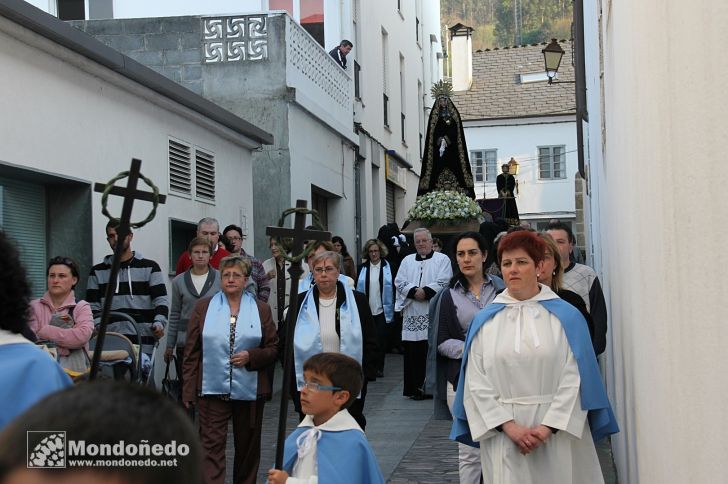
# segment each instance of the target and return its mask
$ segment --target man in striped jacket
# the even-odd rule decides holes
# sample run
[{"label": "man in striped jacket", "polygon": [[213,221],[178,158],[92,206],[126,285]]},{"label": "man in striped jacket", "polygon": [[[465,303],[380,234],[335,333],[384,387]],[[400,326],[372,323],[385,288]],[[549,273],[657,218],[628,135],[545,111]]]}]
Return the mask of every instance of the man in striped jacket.
[{"label": "man in striped jacket", "polygon": [[[159,266],[155,261],[143,258],[141,254],[131,250],[132,232],[123,241],[123,250],[120,267],[111,307],[112,311],[124,313],[132,317],[139,325],[143,345],[151,344],[163,336],[168,316],[168,299],[164,276]],[[90,304],[95,320],[95,324],[99,324],[107,286],[110,277],[113,255],[107,255],[103,261],[92,268],[88,279],[86,301]],[[113,251],[117,243],[118,220],[110,220],[106,227],[107,240]],[[135,331],[122,323],[115,330],[128,335],[135,335]]]}]

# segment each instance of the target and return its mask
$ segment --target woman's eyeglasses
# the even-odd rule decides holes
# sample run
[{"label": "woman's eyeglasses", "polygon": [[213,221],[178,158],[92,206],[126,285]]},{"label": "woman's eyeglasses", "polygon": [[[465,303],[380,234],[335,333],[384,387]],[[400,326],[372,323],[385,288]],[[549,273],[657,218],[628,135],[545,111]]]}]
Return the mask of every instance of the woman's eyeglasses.
[{"label": "woman's eyeglasses", "polygon": [[313,392],[324,391],[333,391],[342,390],[342,388],[337,386],[331,386],[321,385],[315,382],[304,382],[303,387]]},{"label": "woman's eyeglasses", "polygon": [[319,267],[314,269],[314,272],[319,275],[325,272],[328,274],[330,274],[336,271],[337,270],[334,266],[329,266],[324,268]]}]

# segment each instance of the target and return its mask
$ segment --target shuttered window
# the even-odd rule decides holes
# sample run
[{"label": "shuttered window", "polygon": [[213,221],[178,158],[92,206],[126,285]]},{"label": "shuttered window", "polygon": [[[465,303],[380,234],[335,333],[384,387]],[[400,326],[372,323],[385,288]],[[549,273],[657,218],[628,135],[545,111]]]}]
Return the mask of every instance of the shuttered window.
[{"label": "shuttered window", "polygon": [[388,223],[396,222],[395,201],[395,191],[396,189],[394,184],[387,182],[386,185],[386,218]]},{"label": "shuttered window", "polygon": [[21,262],[27,272],[28,279],[31,284],[33,298],[42,296],[46,289],[47,242],[46,237],[46,198],[44,186],[27,182],[0,177],[0,224],[4,232],[15,241],[19,250]]},{"label": "shuttered window", "polygon": [[215,166],[214,155],[199,148],[195,149],[195,166],[196,174],[195,185],[197,198],[211,201],[215,201]]},{"label": "shuttered window", "polygon": [[170,138],[168,151],[169,157],[169,193],[190,197],[194,194],[195,199],[208,202],[215,202],[215,155],[208,150],[177,140]]},{"label": "shuttered window", "polygon": [[192,182],[191,175],[191,147],[171,139],[169,141],[169,188],[170,192],[175,192],[190,195]]}]

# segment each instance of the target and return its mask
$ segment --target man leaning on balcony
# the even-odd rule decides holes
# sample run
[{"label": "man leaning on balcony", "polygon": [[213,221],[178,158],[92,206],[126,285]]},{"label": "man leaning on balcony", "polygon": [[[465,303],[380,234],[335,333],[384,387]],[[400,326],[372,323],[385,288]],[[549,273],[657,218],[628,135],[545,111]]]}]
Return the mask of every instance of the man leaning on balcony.
[{"label": "man leaning on balcony", "polygon": [[339,45],[330,51],[329,54],[342,68],[346,69],[347,62],[346,57],[353,48],[353,44],[348,40],[342,40]]}]

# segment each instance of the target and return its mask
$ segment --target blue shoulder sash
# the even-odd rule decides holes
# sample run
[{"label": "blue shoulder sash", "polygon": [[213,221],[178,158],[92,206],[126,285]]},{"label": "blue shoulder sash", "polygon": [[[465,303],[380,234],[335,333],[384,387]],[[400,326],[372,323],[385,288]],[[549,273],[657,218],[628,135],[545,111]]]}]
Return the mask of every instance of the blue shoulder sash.
[{"label": "blue shoulder sash", "polygon": [[[303,370],[304,362],[313,355],[323,352],[320,330],[320,325],[318,313],[312,289],[307,292],[298,315],[294,336],[294,363],[296,378],[296,385],[299,390],[304,386]],[[344,288],[346,299],[338,309],[340,328],[340,352],[353,358],[362,364],[363,356],[363,340],[361,324],[357,307],[352,289],[345,282],[340,285]]]},{"label": "blue shoulder sash", "polygon": [[[385,319],[387,323],[391,323],[394,318],[394,291],[393,280],[390,266],[383,258],[382,260],[380,269],[383,273],[382,304],[384,309]],[[369,276],[370,263],[366,263],[361,270],[357,281],[356,290],[369,296],[366,290],[367,285],[366,281]]]},{"label": "blue shoulder sash", "polygon": [[[225,294],[221,291],[211,298],[206,315],[202,335],[202,395],[219,395],[228,396],[234,400],[257,400],[257,392],[258,372],[249,370],[244,367],[233,367],[230,362],[231,353],[230,346],[231,335],[230,326],[231,311]],[[256,302],[250,293],[245,292],[242,297],[235,327],[233,353],[260,346],[262,335],[261,321]]]}]

